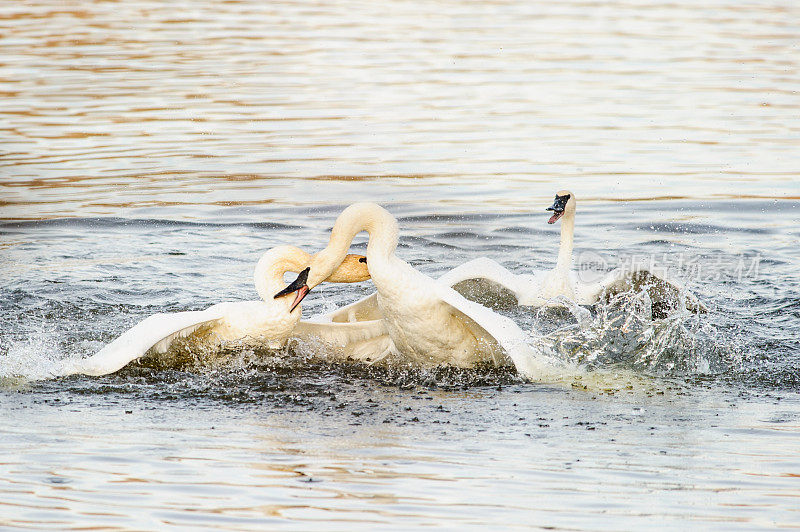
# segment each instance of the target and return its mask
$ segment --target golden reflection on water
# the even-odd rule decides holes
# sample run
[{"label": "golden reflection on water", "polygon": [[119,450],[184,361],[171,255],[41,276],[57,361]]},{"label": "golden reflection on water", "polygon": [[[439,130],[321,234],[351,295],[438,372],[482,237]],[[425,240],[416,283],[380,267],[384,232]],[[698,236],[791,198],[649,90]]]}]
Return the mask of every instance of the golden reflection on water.
[{"label": "golden reflection on water", "polygon": [[[140,2],[32,2],[7,4],[0,11],[4,48],[0,79],[3,149],[0,165],[3,217],[32,218],[71,214],[111,214],[141,206],[256,204],[264,198],[291,205],[358,198],[412,200],[398,187],[407,177],[436,190],[433,197],[469,201],[474,194],[506,202],[511,191],[483,186],[486,181],[529,183],[530,188],[570,188],[598,198],[705,197],[796,197],[798,124],[796,76],[800,55],[795,45],[800,8],[793,2],[775,0],[756,4],[637,3],[429,2],[380,3],[346,2],[193,2],[178,16],[171,4]],[[258,191],[241,192],[241,183],[258,184]],[[307,177],[292,187],[274,186]]]}]

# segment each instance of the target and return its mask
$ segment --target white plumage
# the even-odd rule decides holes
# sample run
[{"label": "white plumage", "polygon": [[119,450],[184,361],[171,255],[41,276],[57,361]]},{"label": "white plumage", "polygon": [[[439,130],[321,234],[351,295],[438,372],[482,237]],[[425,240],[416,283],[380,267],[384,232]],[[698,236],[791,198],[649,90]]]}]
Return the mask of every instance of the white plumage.
[{"label": "white plumage", "polygon": [[362,230],[368,231],[367,266],[378,293],[374,297],[315,319],[320,324],[343,324],[374,323],[377,331],[381,321],[386,333],[368,339],[370,349],[364,350],[367,359],[372,360],[392,353],[420,365],[450,364],[466,368],[481,360],[502,363],[509,357],[520,373],[531,379],[551,378],[563,370],[561,365],[529,345],[527,335],[512,321],[466,299],[450,288],[421,273],[395,255],[398,238],[398,223],[386,210],[373,203],[358,203],[350,206],[339,216],[333,228],[328,246],[316,255],[310,266],[309,285],[325,277],[343,258],[354,236]]},{"label": "white plumage", "polygon": [[[264,253],[255,268],[254,277],[257,291],[262,299],[258,301],[225,302],[214,305],[205,310],[153,315],[143,320],[92,356],[84,359],[66,361],[59,371],[59,375],[81,374],[102,375],[117,371],[129,363],[147,354],[166,353],[178,339],[190,337],[195,347],[216,347],[232,342],[272,348],[279,348],[284,345],[301,319],[301,306],[291,310],[293,303],[292,297],[273,297],[286,286],[282,278],[286,272],[298,272],[306,268],[312,257],[298,248],[290,246],[279,246]],[[326,279],[332,282],[357,282],[370,278],[365,265],[359,262],[359,256],[350,256]],[[317,331],[321,336],[334,340],[342,335],[331,331],[335,326]],[[366,326],[350,326],[349,330],[370,329]]]}]

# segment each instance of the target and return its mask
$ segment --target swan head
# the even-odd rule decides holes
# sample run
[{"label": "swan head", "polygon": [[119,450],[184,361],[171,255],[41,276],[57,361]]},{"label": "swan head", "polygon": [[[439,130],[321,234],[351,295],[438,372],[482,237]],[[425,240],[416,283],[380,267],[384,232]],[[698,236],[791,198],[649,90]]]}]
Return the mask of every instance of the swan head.
[{"label": "swan head", "polygon": [[570,191],[563,190],[556,193],[554,201],[552,205],[545,210],[549,211],[553,211],[553,214],[548,221],[549,225],[554,223],[565,214],[574,215],[576,204],[575,196]]},{"label": "swan head", "polygon": [[348,254],[337,268],[331,274],[329,269],[322,267],[318,264],[324,259],[318,254],[312,258],[309,266],[299,272],[297,278],[274,296],[275,300],[295,292],[295,298],[290,309],[290,313],[295,309],[311,290],[323,281],[338,283],[349,283],[365,281],[370,278],[366,257],[362,255]]},{"label": "swan head", "polygon": [[370,279],[370,274],[367,265],[367,259],[364,255],[348,254],[337,269],[325,279],[325,282],[340,283],[348,283],[361,282]]}]

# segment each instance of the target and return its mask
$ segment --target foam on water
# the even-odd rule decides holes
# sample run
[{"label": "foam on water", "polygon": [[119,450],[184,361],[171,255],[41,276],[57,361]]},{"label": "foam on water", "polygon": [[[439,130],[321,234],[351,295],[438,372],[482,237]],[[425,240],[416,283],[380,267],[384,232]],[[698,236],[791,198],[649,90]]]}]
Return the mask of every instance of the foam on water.
[{"label": "foam on water", "polygon": [[[621,391],[659,393],[674,386],[678,377],[685,384],[698,377],[731,376],[742,369],[741,346],[726,342],[704,315],[678,308],[664,318],[654,320],[648,293],[644,291],[623,293],[588,310],[562,298],[563,309],[518,309],[513,314],[532,320],[530,342],[536,351],[551,354],[566,364],[562,372],[547,382],[579,387],[590,392],[617,393]],[[448,389],[478,386],[499,386],[524,382],[511,365],[496,367],[488,364],[469,369],[446,367],[423,368],[395,359],[388,359],[378,364],[343,362],[325,346],[296,342],[281,350],[243,348],[234,344],[218,347],[197,345],[189,339],[178,340],[168,353],[135,361],[118,375],[106,379],[126,381],[132,376],[147,375],[147,380],[156,384],[163,376],[168,381],[181,374],[184,390],[197,386],[191,395],[206,393],[213,382],[237,382],[237,398],[261,393],[250,385],[254,379],[306,381],[309,375],[339,373],[354,378],[372,380],[404,388],[418,386]],[[0,376],[6,384],[17,385],[23,382],[51,378],[64,363],[81,356],[73,353],[100,348],[101,342],[81,341],[65,353],[56,333],[41,332],[24,341],[12,343],[5,356],[0,359]],[[670,378],[661,383],[649,377]]]},{"label": "foam on water", "polygon": [[2,352],[0,359],[0,385],[17,386],[33,381],[52,378],[56,373],[55,369],[59,367],[62,362],[64,355],[60,348],[58,337],[56,333],[42,331],[34,334],[23,340],[11,341],[6,345],[0,345]]}]

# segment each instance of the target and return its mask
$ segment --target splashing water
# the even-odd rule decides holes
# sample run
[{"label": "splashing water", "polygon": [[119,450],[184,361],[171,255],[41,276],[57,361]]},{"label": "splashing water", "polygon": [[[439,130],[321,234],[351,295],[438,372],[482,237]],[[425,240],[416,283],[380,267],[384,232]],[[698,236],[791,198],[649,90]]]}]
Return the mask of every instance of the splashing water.
[{"label": "splashing water", "polygon": [[[723,336],[706,315],[689,312],[681,302],[663,318],[653,319],[653,305],[647,290],[623,292],[589,310],[561,297],[557,301],[564,309],[541,308],[531,313],[529,309],[512,311],[518,322],[532,319],[530,344],[545,349],[562,361],[588,372],[606,372],[604,387],[614,371],[634,371],[652,377],[686,377],[711,376],[733,371],[741,365],[741,350],[734,338]],[[236,344],[207,346],[188,339],[178,340],[166,354],[144,357],[133,365],[153,371],[187,371],[196,375],[238,374],[246,376],[254,372],[291,375],[320,364],[366,378],[405,387],[421,385],[448,388],[468,386],[500,385],[523,381],[514,372],[513,367],[461,369],[443,367],[419,368],[394,359],[375,365],[336,361],[338,357],[317,346],[295,344],[282,350],[246,349]],[[40,331],[24,340],[11,343],[0,361],[0,380],[11,386],[27,381],[51,378],[62,365],[75,358],[73,354],[65,358],[60,333]],[[91,352],[102,347],[102,342],[83,342],[80,351]],[[564,382],[578,375],[578,371]]]},{"label": "splashing water", "polygon": [[535,314],[532,334],[565,360],[579,364],[589,369],[610,368],[630,369],[652,376],[662,377],[715,375],[736,369],[741,363],[741,353],[734,338],[724,338],[705,314],[689,312],[681,302],[663,318],[654,318],[653,303],[647,290],[622,292],[605,303],[598,303],[591,311],[562,298],[561,302],[574,322],[553,325],[551,309],[541,308]]},{"label": "splashing water", "polygon": [[55,368],[60,366],[63,356],[59,347],[60,338],[56,332],[48,332],[42,331],[32,334],[23,340],[11,342],[3,349],[3,356],[0,356],[0,384],[11,387],[23,384],[28,381],[47,379],[53,377]]}]

